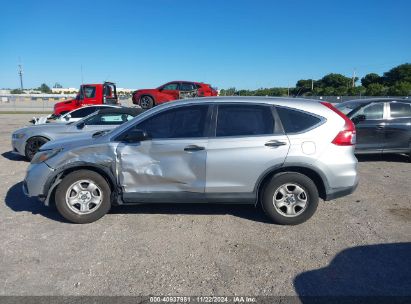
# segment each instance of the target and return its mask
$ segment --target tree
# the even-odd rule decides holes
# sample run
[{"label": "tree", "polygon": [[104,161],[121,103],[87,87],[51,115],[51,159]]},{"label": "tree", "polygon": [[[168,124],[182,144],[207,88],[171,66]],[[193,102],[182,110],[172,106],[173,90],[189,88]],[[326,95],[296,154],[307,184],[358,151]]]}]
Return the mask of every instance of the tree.
[{"label": "tree", "polygon": [[359,96],[364,95],[366,91],[365,87],[361,86],[356,86],[358,87],[353,87],[349,88],[347,93],[349,94],[347,95],[354,96]]},{"label": "tree", "polygon": [[407,63],[403,64],[393,68],[389,71],[384,73],[383,79],[385,84],[389,86],[391,86],[398,82],[407,82],[411,83],[411,65],[410,63]]},{"label": "tree", "polygon": [[361,83],[364,87],[368,87],[370,84],[375,83],[381,83],[382,81],[382,79],[378,74],[374,73],[370,73],[366,75],[361,79]]},{"label": "tree", "polygon": [[407,82],[403,81],[401,82],[397,82],[392,86],[389,88],[387,94],[391,96],[407,96],[411,95],[411,82]]},{"label": "tree", "polygon": [[298,95],[302,95],[312,91],[311,89],[313,85],[314,81],[313,79],[302,79],[298,81],[297,81],[296,85],[297,93]]},{"label": "tree", "polygon": [[225,96],[232,96],[236,94],[236,90],[233,86],[232,88],[226,89],[225,90],[223,89],[220,91],[220,95]]},{"label": "tree", "polygon": [[49,86],[47,86],[44,82],[38,89],[40,92],[45,93],[51,93],[52,91]]},{"label": "tree", "polygon": [[323,77],[317,84],[321,87],[329,87],[336,88],[341,87],[343,86],[348,87],[352,84],[352,79],[340,74],[331,73]]},{"label": "tree", "polygon": [[12,94],[25,94],[25,92],[20,89],[14,89],[9,92]]},{"label": "tree", "polygon": [[370,83],[366,89],[366,95],[371,96],[384,96],[386,92],[386,91],[385,87],[381,84],[377,83],[372,83],[371,85]]},{"label": "tree", "polygon": [[53,87],[54,88],[63,88],[63,87],[60,83],[56,82]]},{"label": "tree", "polygon": [[334,89],[334,94],[338,96],[340,96],[347,95],[348,91],[348,90],[347,86],[341,86],[339,87]]},{"label": "tree", "polygon": [[320,89],[320,95],[327,96],[333,96],[335,95],[334,90],[334,88],[329,86],[325,87]]}]

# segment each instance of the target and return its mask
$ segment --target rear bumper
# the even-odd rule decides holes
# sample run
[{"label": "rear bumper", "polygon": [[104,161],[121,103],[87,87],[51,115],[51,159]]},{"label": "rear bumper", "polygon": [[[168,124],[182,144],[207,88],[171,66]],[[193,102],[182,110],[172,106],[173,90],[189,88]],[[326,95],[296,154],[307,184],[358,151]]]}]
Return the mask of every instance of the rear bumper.
[{"label": "rear bumper", "polygon": [[358,186],[358,184],[359,182],[357,177],[356,181],[353,186],[340,188],[333,189],[333,188],[328,189],[327,188],[325,201],[333,200],[338,198],[352,194],[356,189]]}]

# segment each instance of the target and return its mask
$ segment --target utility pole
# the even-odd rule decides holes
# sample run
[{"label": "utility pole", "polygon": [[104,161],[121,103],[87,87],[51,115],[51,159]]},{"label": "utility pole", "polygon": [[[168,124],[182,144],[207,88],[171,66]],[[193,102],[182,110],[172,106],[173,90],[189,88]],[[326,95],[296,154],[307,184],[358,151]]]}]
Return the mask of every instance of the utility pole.
[{"label": "utility pole", "polygon": [[352,83],[352,87],[355,87],[355,80],[356,74],[356,70],[354,67],[353,74]]},{"label": "utility pole", "polygon": [[83,67],[81,63],[81,84],[85,83],[84,82],[83,77]]},{"label": "utility pole", "polygon": [[311,91],[313,91],[314,85],[314,81],[315,80],[311,79]]},{"label": "utility pole", "polygon": [[19,64],[18,67],[18,73],[20,80],[20,88],[22,92],[23,90],[23,69],[21,64]]}]

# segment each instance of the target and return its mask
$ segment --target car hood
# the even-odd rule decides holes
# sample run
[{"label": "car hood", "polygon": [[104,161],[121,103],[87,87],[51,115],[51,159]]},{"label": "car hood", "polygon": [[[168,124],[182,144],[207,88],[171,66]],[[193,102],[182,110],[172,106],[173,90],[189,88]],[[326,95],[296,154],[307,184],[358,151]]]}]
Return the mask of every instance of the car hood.
[{"label": "car hood", "polygon": [[27,126],[19,129],[13,132],[14,133],[22,133],[33,132],[38,133],[42,131],[42,130],[46,130],[46,131],[63,129],[68,128],[67,123],[46,123],[48,124],[43,124]]},{"label": "car hood", "polygon": [[93,133],[83,133],[85,134],[81,134],[54,140],[48,142],[41,147],[41,150],[47,150],[63,148],[64,150],[68,150],[70,149],[88,145],[92,145],[95,141],[100,139],[98,138],[94,138],[92,137]]}]

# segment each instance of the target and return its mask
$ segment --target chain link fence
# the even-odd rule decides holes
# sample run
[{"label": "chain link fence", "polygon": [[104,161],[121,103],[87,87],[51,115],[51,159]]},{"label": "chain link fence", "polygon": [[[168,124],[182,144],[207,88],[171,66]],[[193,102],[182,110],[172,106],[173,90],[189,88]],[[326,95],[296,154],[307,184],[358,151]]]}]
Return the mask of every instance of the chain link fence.
[{"label": "chain link fence", "polygon": [[[47,113],[52,112],[56,103],[59,102],[72,99],[76,97],[76,94],[0,94],[0,112],[43,112]],[[121,99],[120,103],[128,106],[132,105],[131,97],[127,99]]]},{"label": "chain link fence", "polygon": [[[0,97],[0,112],[53,112],[54,104],[58,102],[75,98],[76,94],[2,94]],[[299,98],[322,100],[333,103],[337,103],[355,99],[380,98],[386,98],[390,96],[299,96]],[[131,106],[132,104],[131,97],[126,99],[121,99],[120,103],[125,106]],[[394,99],[411,98],[410,96],[395,96]]]}]

